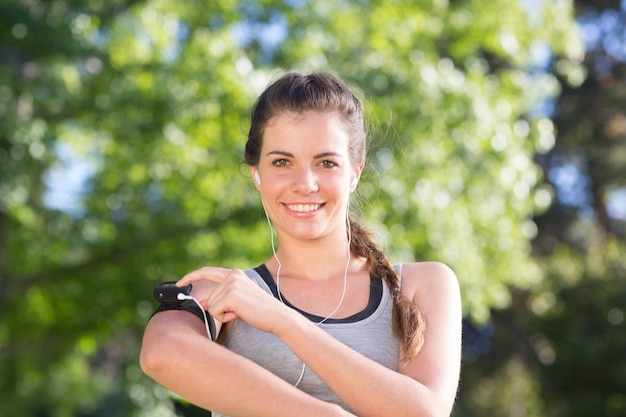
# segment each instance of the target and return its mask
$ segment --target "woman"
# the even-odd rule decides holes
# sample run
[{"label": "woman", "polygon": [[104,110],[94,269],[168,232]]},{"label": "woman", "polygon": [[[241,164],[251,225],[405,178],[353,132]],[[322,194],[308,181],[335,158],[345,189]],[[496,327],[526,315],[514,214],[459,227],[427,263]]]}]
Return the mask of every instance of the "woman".
[{"label": "woman", "polygon": [[[451,270],[440,263],[426,262],[392,266],[361,226],[349,217],[350,198],[365,164],[365,134],[361,103],[338,78],[326,73],[307,75],[288,73],[269,86],[254,105],[245,156],[254,183],[260,195],[272,233],[273,256],[258,268],[242,271],[207,266],[186,275],[176,284],[182,287],[193,282],[193,295],[215,320],[219,336],[216,343],[207,339],[204,323],[185,311],[165,311],[154,315],[146,328],[140,359],[143,372],[187,400],[218,415],[241,416],[449,416],[454,403],[460,371],[461,331],[461,305],[457,280]],[[273,234],[278,235],[279,248],[274,247]]]}]

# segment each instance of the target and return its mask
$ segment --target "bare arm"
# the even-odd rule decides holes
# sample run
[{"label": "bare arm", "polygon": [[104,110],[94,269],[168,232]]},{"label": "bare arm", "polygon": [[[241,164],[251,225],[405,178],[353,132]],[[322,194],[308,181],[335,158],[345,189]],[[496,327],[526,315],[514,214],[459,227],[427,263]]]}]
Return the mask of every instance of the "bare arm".
[{"label": "bare arm", "polygon": [[402,416],[449,416],[455,399],[460,369],[461,335],[461,307],[458,284],[456,278],[450,269],[439,263],[417,263],[405,265],[403,272],[403,294],[417,304],[425,315],[427,329],[424,346],[419,355],[396,372],[369,359],[335,339],[299,313],[285,306],[269,295],[259,290],[241,271],[207,268],[188,274],[179,284],[209,280],[218,284],[205,302],[213,316],[225,323],[237,317],[260,330],[274,333],[320,377],[353,412],[361,417]]},{"label": "bare arm", "polygon": [[403,293],[419,305],[425,316],[427,324],[424,347],[418,356],[402,367],[399,373],[382,366],[355,352],[330,336],[306,319],[298,315],[290,315],[281,328],[276,330],[277,335],[358,415],[363,417],[370,416],[450,416],[453,406],[459,381],[461,349],[461,307],[458,284],[452,271],[438,263],[405,264],[403,275]]},{"label": "bare arm", "polygon": [[207,337],[203,323],[190,313],[182,311],[167,311],[156,314],[149,322],[144,335],[140,357],[141,368],[149,376],[167,388],[200,407],[234,416],[291,416],[295,415],[308,416],[347,416],[351,415],[338,407],[316,399],[292,386],[259,366],[211,341]]}]

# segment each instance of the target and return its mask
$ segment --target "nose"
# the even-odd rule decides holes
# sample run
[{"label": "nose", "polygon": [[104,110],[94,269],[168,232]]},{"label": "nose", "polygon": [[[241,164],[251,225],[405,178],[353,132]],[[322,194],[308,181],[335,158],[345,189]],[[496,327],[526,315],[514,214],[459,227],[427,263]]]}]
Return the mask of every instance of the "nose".
[{"label": "nose", "polygon": [[297,171],[294,175],[292,183],[292,190],[295,192],[306,195],[310,193],[317,192],[319,189],[317,178],[314,172],[309,168],[302,168]]}]

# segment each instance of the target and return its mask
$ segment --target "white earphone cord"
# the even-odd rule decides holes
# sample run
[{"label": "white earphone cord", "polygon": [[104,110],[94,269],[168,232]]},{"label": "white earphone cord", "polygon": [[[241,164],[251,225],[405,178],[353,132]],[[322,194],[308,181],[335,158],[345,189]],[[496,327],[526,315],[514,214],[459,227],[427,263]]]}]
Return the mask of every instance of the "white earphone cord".
[{"label": "white earphone cord", "polygon": [[[347,275],[351,259],[351,229],[348,212],[349,212],[349,205],[346,215],[346,220],[348,235],[348,247],[347,260],[344,272],[344,278],[342,295],[338,304],[332,312],[320,321],[315,323],[317,326],[323,323],[333,316],[340,308],[345,298],[347,286]],[[276,253],[274,238],[274,232],[271,221],[264,206],[263,201],[262,203],[270,230],[272,251],[278,265],[276,276],[277,291],[279,299],[284,305],[285,303],[282,298],[280,287],[280,273],[282,265]],[[302,371],[297,381],[294,385],[296,387],[300,384],[304,376],[306,365],[303,361]]]},{"label": "white earphone cord", "polygon": [[197,306],[199,307],[203,314],[206,331],[209,339],[213,340],[210,329],[208,321],[207,313],[206,312],[198,300],[192,296],[184,294],[182,292],[177,295],[178,300],[190,300],[194,301]]}]

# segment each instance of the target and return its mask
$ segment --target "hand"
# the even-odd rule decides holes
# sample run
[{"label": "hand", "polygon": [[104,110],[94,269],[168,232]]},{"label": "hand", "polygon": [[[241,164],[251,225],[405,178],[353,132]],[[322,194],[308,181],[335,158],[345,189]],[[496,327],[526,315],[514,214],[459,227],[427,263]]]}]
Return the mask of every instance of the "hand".
[{"label": "hand", "polygon": [[262,331],[275,333],[276,326],[283,322],[280,318],[293,311],[286,307],[272,296],[261,289],[241,270],[212,267],[204,267],[187,274],[175,284],[181,287],[197,281],[210,281],[216,284],[206,299],[199,301],[216,320],[224,323],[239,318],[254,327]]}]

